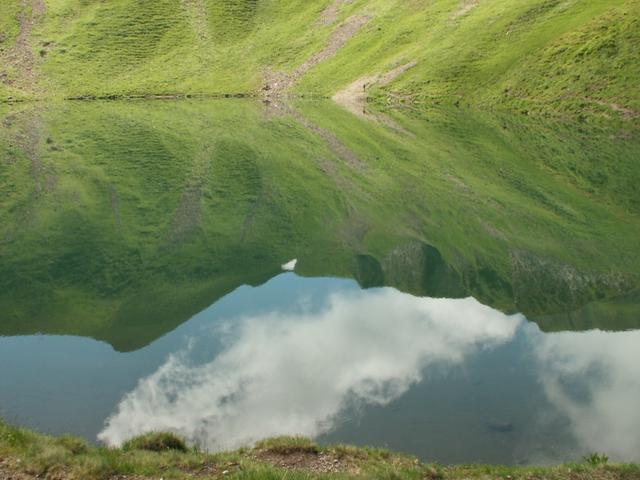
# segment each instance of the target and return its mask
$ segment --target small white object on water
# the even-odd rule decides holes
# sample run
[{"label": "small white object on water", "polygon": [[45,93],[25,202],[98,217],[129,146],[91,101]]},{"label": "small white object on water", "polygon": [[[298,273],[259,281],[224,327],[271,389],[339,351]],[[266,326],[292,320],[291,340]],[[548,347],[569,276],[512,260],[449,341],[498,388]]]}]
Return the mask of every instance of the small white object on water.
[{"label": "small white object on water", "polygon": [[297,263],[297,259],[294,259],[282,265],[281,268],[285,271],[294,271]]}]

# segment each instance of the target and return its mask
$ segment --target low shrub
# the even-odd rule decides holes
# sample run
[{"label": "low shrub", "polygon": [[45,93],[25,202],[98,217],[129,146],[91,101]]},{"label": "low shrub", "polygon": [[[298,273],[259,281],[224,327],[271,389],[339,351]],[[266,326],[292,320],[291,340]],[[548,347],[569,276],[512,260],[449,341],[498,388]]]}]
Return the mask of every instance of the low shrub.
[{"label": "low shrub", "polygon": [[157,452],[170,451],[176,451],[187,452],[187,447],[185,441],[181,438],[174,434],[169,432],[152,432],[133,438],[123,444],[122,448],[124,451],[139,450],[144,450]]}]

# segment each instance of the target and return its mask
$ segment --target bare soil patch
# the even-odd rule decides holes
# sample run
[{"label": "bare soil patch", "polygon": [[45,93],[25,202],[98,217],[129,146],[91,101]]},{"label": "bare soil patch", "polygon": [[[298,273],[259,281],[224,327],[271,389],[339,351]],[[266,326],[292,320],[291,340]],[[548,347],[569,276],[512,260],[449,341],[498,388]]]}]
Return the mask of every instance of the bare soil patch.
[{"label": "bare soil patch", "polygon": [[366,111],[367,97],[368,99],[367,90],[373,86],[384,86],[390,83],[403,73],[416,65],[417,61],[412,61],[400,65],[387,72],[381,74],[365,76],[357,80],[342,90],[337,93],[331,98],[337,103],[351,112],[356,115],[386,126],[400,133],[407,135],[413,135],[396,122],[388,116],[378,113],[374,114],[370,114]]},{"label": "bare soil patch", "polygon": [[463,0],[459,8],[450,15],[450,20],[454,20],[468,13],[479,5],[479,0]]},{"label": "bare soil patch", "polygon": [[611,103],[603,101],[588,99],[597,104],[608,108],[616,112],[621,114],[622,118],[626,120],[631,120],[640,117],[640,113],[632,109],[617,103]]},{"label": "bare soil patch", "polygon": [[329,25],[334,23],[337,21],[339,13],[341,7],[346,4],[350,4],[353,0],[333,0],[321,14],[317,21],[317,25]]},{"label": "bare soil patch", "polygon": [[333,454],[321,453],[302,449],[298,450],[294,450],[287,452],[259,451],[255,453],[254,458],[259,461],[271,464],[278,467],[290,470],[299,470],[314,473],[336,473],[349,471],[353,469],[346,461]]},{"label": "bare soil patch", "polygon": [[208,40],[209,36],[208,20],[207,15],[205,1],[203,0],[181,0],[189,16],[190,22],[199,40],[204,41]]},{"label": "bare soil patch", "polygon": [[21,0],[21,8],[18,16],[19,26],[19,32],[14,43],[2,56],[2,63],[11,66],[15,69],[15,78],[10,78],[4,71],[0,76],[0,80],[7,85],[19,87],[23,89],[33,91],[37,79],[36,62],[31,43],[31,36],[34,26],[45,13],[46,8],[43,0]]},{"label": "bare soil patch", "polygon": [[362,77],[334,95],[333,100],[354,113],[362,112],[367,100],[367,89],[375,85],[380,86],[384,86],[390,83],[403,73],[416,65],[417,61],[412,61],[398,66],[387,72],[380,74]]}]

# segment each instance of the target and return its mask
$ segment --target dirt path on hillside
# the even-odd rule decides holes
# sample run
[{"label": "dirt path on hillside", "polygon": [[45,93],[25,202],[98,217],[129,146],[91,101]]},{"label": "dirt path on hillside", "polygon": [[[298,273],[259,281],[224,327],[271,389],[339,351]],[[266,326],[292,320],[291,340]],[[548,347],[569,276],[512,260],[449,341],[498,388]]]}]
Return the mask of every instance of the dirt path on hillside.
[{"label": "dirt path on hillside", "polygon": [[449,19],[454,20],[468,13],[475,8],[479,4],[479,0],[462,0],[460,7],[450,15]]},{"label": "dirt path on hillside", "polygon": [[384,86],[390,83],[400,75],[416,65],[417,61],[412,61],[401,65],[383,74],[371,75],[360,78],[342,90],[337,93],[331,98],[337,103],[358,115],[362,114],[367,100],[367,90],[373,86]]},{"label": "dirt path on hillside", "polygon": [[636,118],[640,117],[640,112],[634,111],[633,109],[629,108],[617,103],[611,103],[600,100],[596,100],[589,98],[585,98],[585,100],[610,109],[620,114],[624,120],[632,120]]},{"label": "dirt path on hillside", "polygon": [[297,83],[302,76],[315,66],[335,56],[342,47],[365,25],[369,22],[370,17],[363,15],[354,15],[346,20],[332,32],[324,49],[313,55],[292,72],[288,74],[280,72],[267,72],[265,75],[263,91],[265,97],[277,96],[287,92]]},{"label": "dirt path on hillside", "polygon": [[207,15],[205,0],[182,0],[182,3],[189,16],[190,23],[196,34],[197,38],[201,41],[205,41],[209,40],[208,16]]},{"label": "dirt path on hillside", "polygon": [[410,134],[389,117],[378,113],[374,114],[368,113],[366,109],[367,97],[367,90],[374,86],[383,86],[387,85],[409,69],[417,65],[417,61],[412,61],[400,65],[385,73],[374,75],[365,76],[357,80],[342,90],[336,93],[332,98],[334,101],[354,114],[360,117],[377,122],[401,133]]},{"label": "dirt path on hillside", "polygon": [[316,23],[316,25],[331,25],[337,21],[340,9],[343,5],[352,3],[353,0],[334,0],[321,14]]},{"label": "dirt path on hillside", "polygon": [[10,86],[20,88],[27,91],[34,91],[36,86],[37,77],[36,62],[31,43],[31,36],[34,26],[40,19],[44,15],[46,8],[43,0],[21,0],[20,5],[20,13],[18,14],[19,32],[14,43],[2,56],[2,63],[15,68],[15,78],[9,78],[6,72],[0,72],[0,81]]}]

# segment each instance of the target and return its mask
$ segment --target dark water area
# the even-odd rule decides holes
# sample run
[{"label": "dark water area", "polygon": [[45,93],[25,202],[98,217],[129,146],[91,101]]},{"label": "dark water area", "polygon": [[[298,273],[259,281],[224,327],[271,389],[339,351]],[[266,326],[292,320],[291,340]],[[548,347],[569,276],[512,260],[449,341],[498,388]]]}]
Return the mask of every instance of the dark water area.
[{"label": "dark water area", "polygon": [[70,433],[113,446],[150,430],[170,430],[209,450],[236,448],[273,435],[305,435],[321,442],[379,446],[414,454],[426,461],[541,464],[576,460],[594,451],[618,461],[639,461],[640,443],[640,250],[639,139],[619,126],[571,125],[456,110],[351,114],[328,102],[268,105],[246,101],[158,101],[46,104],[0,107],[0,418],[51,434]]}]

